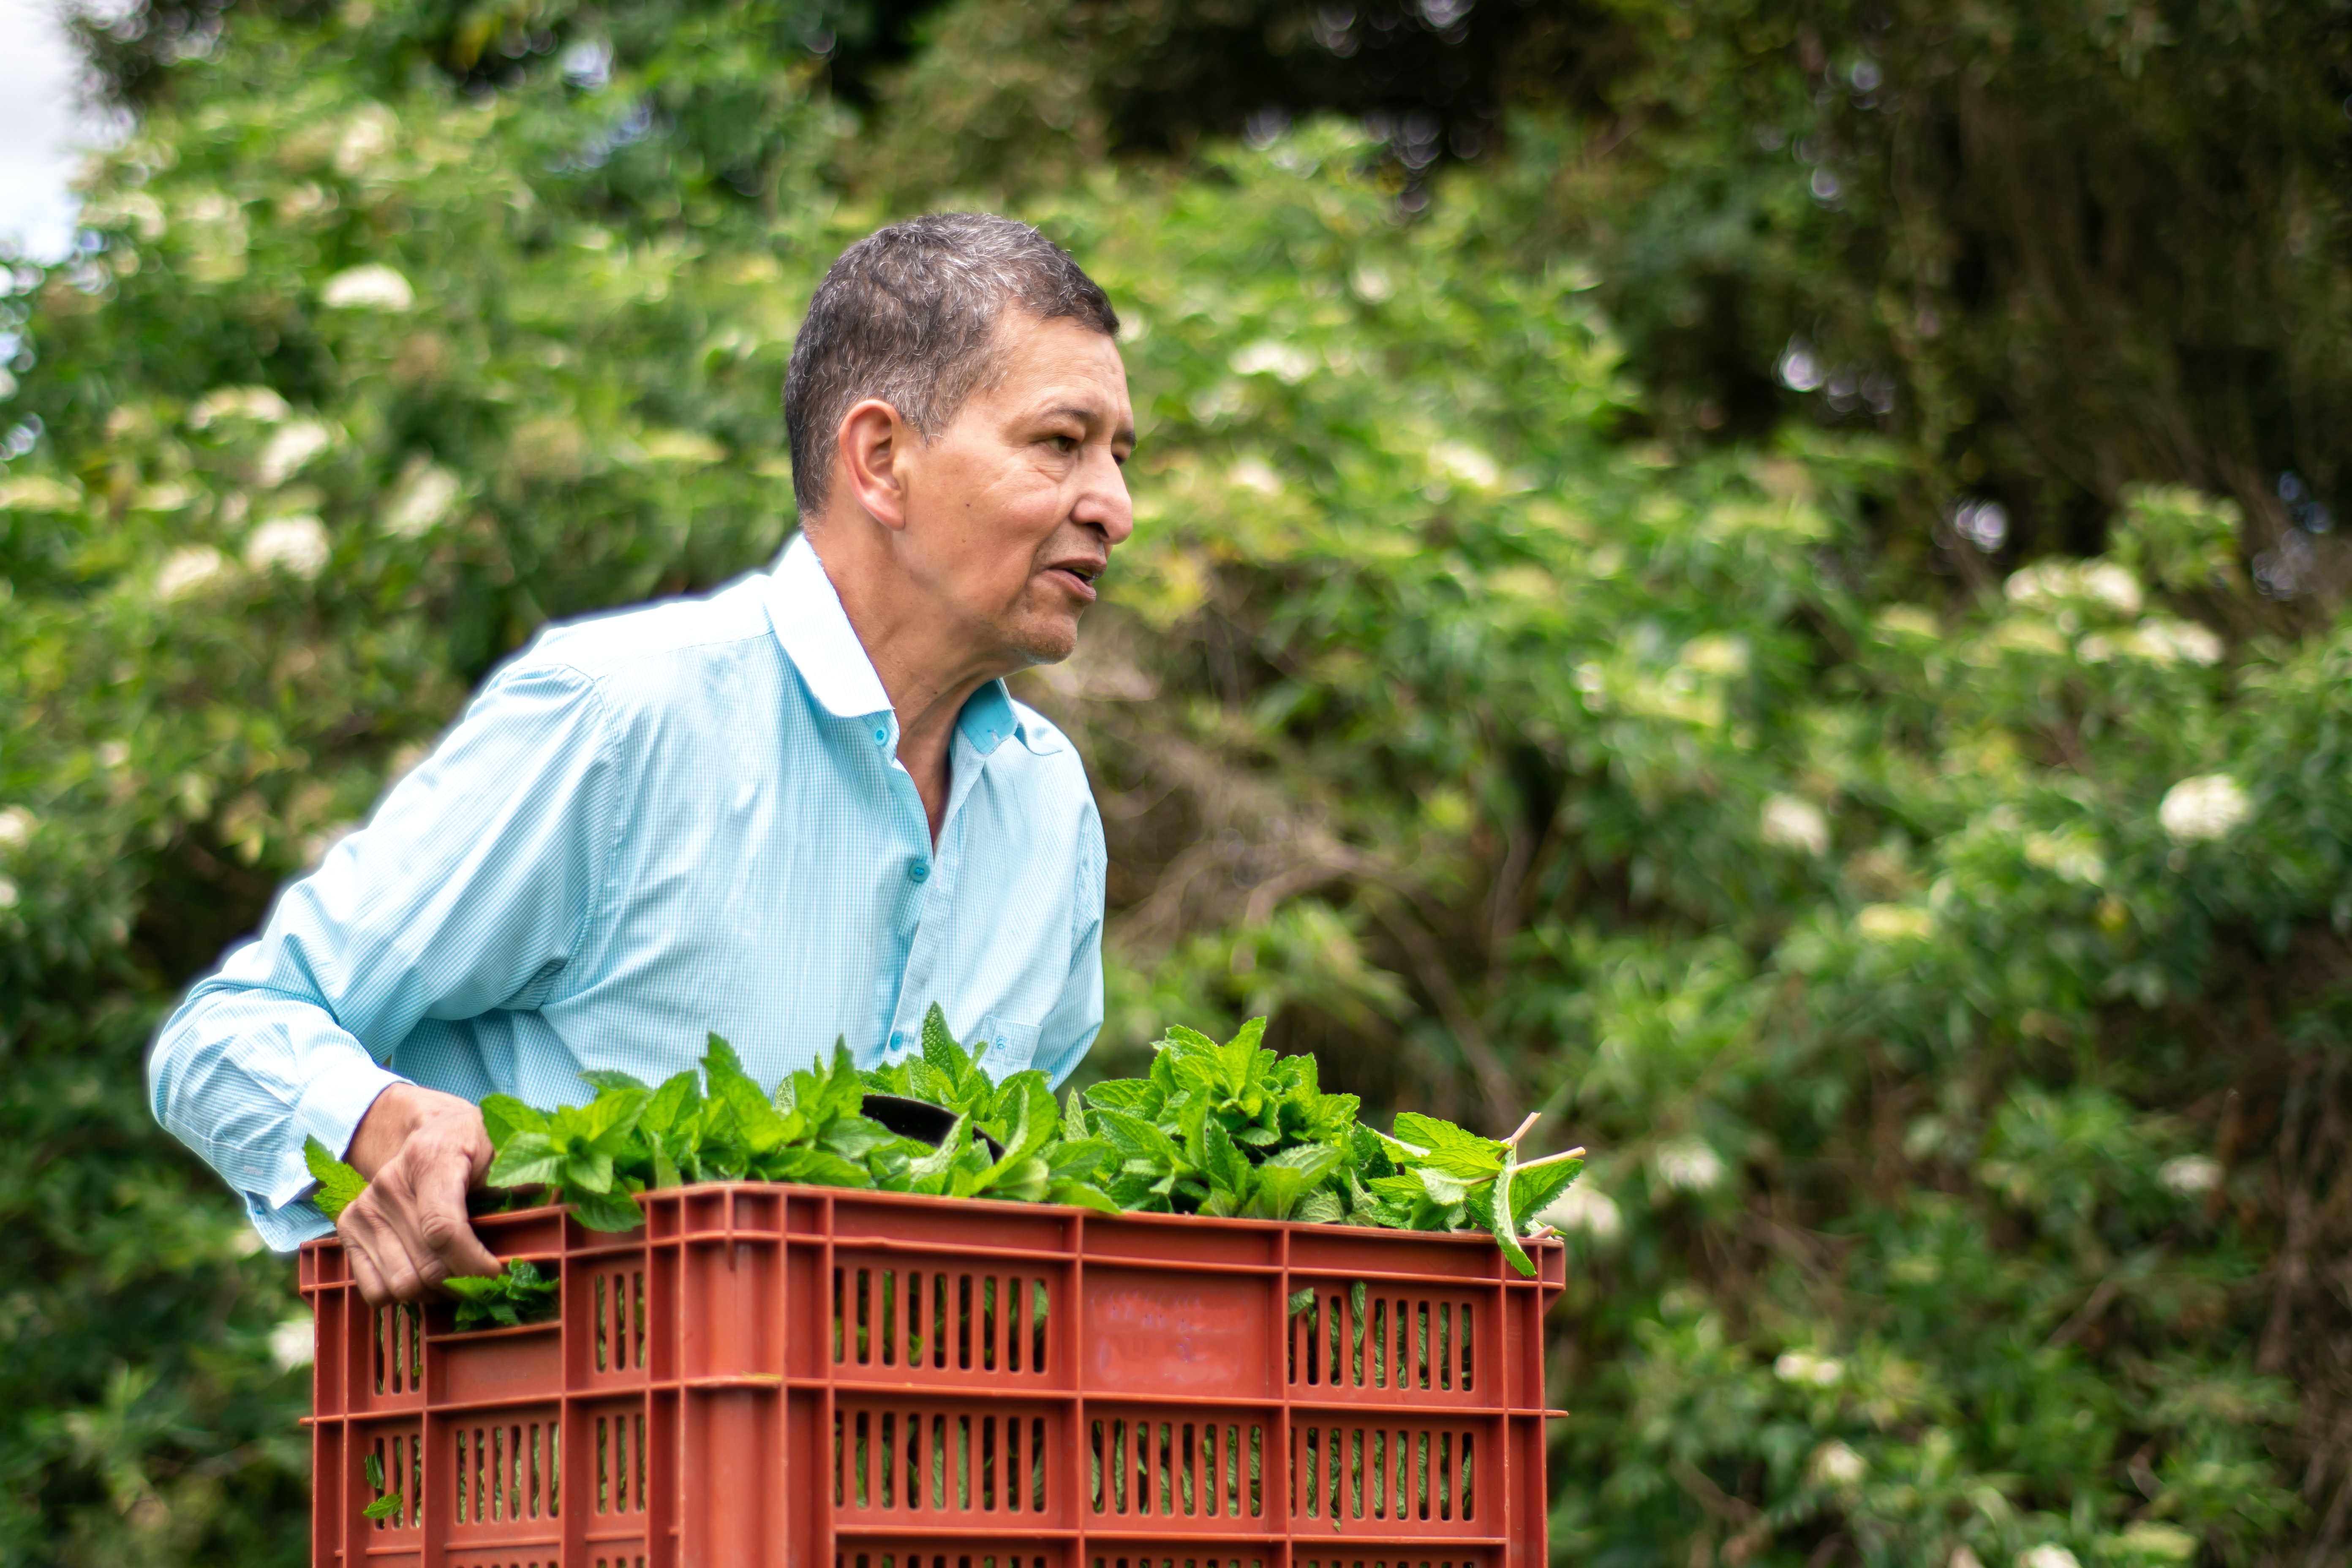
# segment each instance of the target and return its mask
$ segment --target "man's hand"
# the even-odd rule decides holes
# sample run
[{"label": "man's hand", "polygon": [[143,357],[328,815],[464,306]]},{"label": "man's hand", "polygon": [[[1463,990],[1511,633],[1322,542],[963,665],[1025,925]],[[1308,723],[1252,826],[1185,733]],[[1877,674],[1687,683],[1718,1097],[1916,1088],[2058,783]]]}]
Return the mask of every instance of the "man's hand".
[{"label": "man's hand", "polygon": [[496,1276],[503,1267],[473,1233],[467,1211],[466,1194],[485,1176],[495,1154],[478,1108],[461,1098],[404,1082],[386,1089],[370,1107],[352,1141],[346,1159],[370,1181],[366,1190],[342,1212],[336,1224],[362,1297],[372,1305],[414,1300],[451,1275]]}]

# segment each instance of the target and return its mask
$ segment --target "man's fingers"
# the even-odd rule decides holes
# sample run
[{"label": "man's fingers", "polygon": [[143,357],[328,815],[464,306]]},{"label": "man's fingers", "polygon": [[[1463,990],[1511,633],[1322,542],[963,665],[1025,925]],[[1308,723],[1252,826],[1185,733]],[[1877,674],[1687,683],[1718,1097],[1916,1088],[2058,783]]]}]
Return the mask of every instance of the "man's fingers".
[{"label": "man's fingers", "polygon": [[374,1307],[418,1299],[425,1284],[409,1250],[391,1228],[367,1216],[345,1233],[345,1242],[363,1299]]},{"label": "man's fingers", "polygon": [[479,1240],[467,1221],[461,1197],[453,1208],[436,1203],[424,1214],[420,1226],[420,1238],[439,1271],[433,1282],[451,1275],[491,1276],[503,1272],[504,1265]]},{"label": "man's fingers", "polygon": [[346,1252],[354,1279],[363,1299],[370,1307],[380,1307],[389,1304],[393,1298],[383,1277],[364,1250],[351,1242],[346,1238]]},{"label": "man's fingers", "polygon": [[[354,1260],[354,1276],[362,1285],[362,1296],[375,1305],[415,1300],[447,1271],[432,1256],[418,1235],[419,1222],[415,1196],[398,1179],[373,1183],[344,1212],[337,1227]],[[374,1276],[376,1289],[372,1295],[361,1266]]]},{"label": "man's fingers", "polygon": [[442,1279],[449,1275],[493,1276],[502,1272],[504,1265],[485,1247],[471,1227],[466,1206],[471,1163],[462,1155],[436,1164],[419,1184],[419,1237],[442,1269]]}]

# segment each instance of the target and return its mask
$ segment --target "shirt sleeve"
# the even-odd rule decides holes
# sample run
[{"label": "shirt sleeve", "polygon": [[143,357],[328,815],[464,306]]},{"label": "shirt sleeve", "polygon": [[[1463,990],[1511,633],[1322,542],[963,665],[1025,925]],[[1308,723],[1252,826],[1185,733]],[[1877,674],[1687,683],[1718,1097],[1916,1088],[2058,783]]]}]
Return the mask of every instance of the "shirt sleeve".
[{"label": "shirt sleeve", "polygon": [[1105,1019],[1105,991],[1101,950],[1107,886],[1107,852],[1099,816],[1090,799],[1087,805],[1076,874],[1071,970],[1062,995],[1040,1027],[1037,1048],[1032,1065],[1043,1070],[1050,1083],[1058,1086],[1077,1066],[1092,1045]]},{"label": "shirt sleeve", "polygon": [[431,757],[394,786],[367,826],[335,846],[317,870],[285,890],[259,939],[230,952],[215,973],[198,984],[163,1026],[148,1066],[149,1092],[156,1118],[239,1190],[263,1241],[282,1251],[330,1228],[308,1195],[313,1184],[302,1156],[306,1137],[343,1153],[373,1099],[399,1078],[383,1065],[421,1020],[470,1018],[546,985],[581,949],[609,868],[617,803],[612,731],[593,682],[576,669],[541,667],[511,668],[492,680]]}]

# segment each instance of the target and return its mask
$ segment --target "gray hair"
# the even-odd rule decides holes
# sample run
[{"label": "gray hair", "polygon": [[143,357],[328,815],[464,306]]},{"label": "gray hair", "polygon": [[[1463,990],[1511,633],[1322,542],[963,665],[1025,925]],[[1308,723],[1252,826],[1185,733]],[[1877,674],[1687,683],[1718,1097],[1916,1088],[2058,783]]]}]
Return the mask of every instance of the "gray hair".
[{"label": "gray hair", "polygon": [[970,395],[994,380],[1002,360],[989,351],[1006,305],[1046,320],[1069,319],[1109,337],[1119,324],[1107,296],[1066,251],[1028,225],[989,214],[953,213],[925,216],[885,226],[848,248],[832,266],[814,294],[791,355],[782,395],[797,505],[805,521],[826,500],[835,438],[849,409],[869,397],[888,403],[927,441],[949,426]]}]

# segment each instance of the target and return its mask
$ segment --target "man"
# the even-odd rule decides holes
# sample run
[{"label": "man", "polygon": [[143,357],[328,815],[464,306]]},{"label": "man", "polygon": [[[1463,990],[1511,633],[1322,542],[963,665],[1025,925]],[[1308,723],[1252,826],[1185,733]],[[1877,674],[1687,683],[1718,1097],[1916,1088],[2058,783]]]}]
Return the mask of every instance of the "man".
[{"label": "man", "polygon": [[243,1193],[261,1237],[282,1249],[325,1231],[300,1152],[313,1135],[372,1179],[337,1224],[368,1300],[412,1300],[447,1276],[499,1269],[466,1221],[465,1195],[493,1157],[475,1100],[499,1090],[541,1105],[585,1100],[580,1071],[615,1068],[654,1080],[694,1063],[715,1029],[771,1082],[846,1037],[865,1065],[904,1055],[934,1000],[960,1037],[991,1040],[990,1067],[1066,1075],[1100,1027],[1104,841],[1081,762],[1063,735],[1005,692],[1003,676],[1067,656],[1111,551],[1133,528],[1121,468],[1134,437],[1112,307],[1066,253],[1022,224],[952,214],[889,226],[848,249],[825,276],[793,349],[783,399],[802,530],[773,570],[714,594],[551,629],[493,677],[433,755],[389,793],[373,820],[284,894],[262,935],[195,987],[162,1031],[148,1073],[155,1114]]}]

